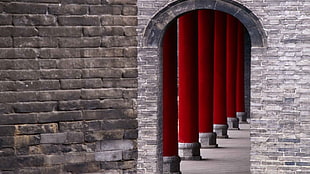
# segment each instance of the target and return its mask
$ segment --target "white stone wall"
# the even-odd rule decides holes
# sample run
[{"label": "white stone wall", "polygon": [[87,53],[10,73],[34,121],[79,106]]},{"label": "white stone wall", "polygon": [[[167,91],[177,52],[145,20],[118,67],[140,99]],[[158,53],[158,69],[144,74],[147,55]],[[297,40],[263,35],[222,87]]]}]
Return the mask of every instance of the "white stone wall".
[{"label": "white stone wall", "polygon": [[[229,2],[223,10],[237,16],[242,22],[247,21],[243,13],[252,14],[258,18],[255,24],[260,24],[248,28],[252,39],[251,66],[251,173],[310,173],[310,60],[310,1],[306,0],[239,0],[236,5],[234,1],[222,0],[186,0],[178,3],[196,4],[194,2],[212,4],[204,7],[222,10],[217,4]],[[145,37],[152,37],[150,40],[157,40],[161,35],[157,33],[152,36],[146,28],[149,23],[154,23],[153,27],[163,30],[170,19],[183,12],[190,9],[195,9],[202,6],[181,7],[167,13],[165,17],[156,17],[155,14],[161,14],[164,8],[169,9],[169,3],[173,7],[177,1],[159,0],[138,0],[138,32],[139,36],[138,63],[139,76],[138,113],[139,126],[140,130],[138,144],[139,151],[138,168],[139,173],[160,173],[161,161],[161,79],[160,44],[147,42]],[[252,43],[257,41],[259,37],[253,32],[251,36],[252,27],[257,27],[261,29],[262,44]],[[241,9],[241,12],[235,11],[236,6]],[[159,19],[155,21],[150,19]]]}]

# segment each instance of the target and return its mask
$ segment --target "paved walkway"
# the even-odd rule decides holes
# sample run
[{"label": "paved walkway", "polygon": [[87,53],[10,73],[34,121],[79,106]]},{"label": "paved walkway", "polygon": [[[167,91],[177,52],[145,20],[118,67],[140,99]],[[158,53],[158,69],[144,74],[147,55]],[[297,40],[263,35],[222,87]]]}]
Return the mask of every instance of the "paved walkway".
[{"label": "paved walkway", "polygon": [[250,174],[250,135],[249,131],[250,127],[250,124],[240,124],[240,130],[228,130],[229,139],[217,139],[217,142],[220,148],[206,149],[201,149],[201,153],[203,160],[199,161],[181,161],[181,168],[182,174]]}]

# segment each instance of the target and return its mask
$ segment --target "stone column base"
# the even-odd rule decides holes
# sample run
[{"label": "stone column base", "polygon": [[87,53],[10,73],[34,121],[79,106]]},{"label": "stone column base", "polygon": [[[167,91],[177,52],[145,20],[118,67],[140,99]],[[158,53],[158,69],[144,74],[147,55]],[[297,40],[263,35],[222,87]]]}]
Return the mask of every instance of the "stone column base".
[{"label": "stone column base", "polygon": [[218,144],[216,142],[216,138],[217,136],[215,132],[211,132],[207,133],[199,133],[199,141],[201,144],[201,148],[214,148],[218,147]]},{"label": "stone column base", "polygon": [[215,134],[216,132],[217,138],[228,138],[227,132],[228,128],[228,125],[226,124],[215,124],[213,125],[214,129]]},{"label": "stone column base", "polygon": [[237,118],[232,117],[228,117],[227,119],[228,129],[233,130],[239,130],[239,119]]},{"label": "stone column base", "polygon": [[164,156],[163,159],[163,173],[166,174],[181,174],[180,169],[180,164],[181,158],[178,156]]},{"label": "stone column base", "polygon": [[201,147],[200,143],[194,142],[196,143],[178,143],[179,150],[179,154],[182,160],[200,160],[203,158],[200,155],[200,147]]},{"label": "stone column base", "polygon": [[246,112],[236,112],[236,115],[239,120],[239,122],[244,124],[248,123],[247,120],[247,116]]}]

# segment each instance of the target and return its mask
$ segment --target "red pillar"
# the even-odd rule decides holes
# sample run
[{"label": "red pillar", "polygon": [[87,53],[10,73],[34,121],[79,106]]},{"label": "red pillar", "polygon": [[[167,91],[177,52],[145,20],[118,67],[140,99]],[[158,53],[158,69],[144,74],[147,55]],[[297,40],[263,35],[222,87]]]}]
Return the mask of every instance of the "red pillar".
[{"label": "red pillar", "polygon": [[228,138],[227,132],[227,128],[228,128],[227,124],[226,107],[226,55],[226,14],[219,11],[215,11],[215,24],[214,29],[215,27],[214,40],[214,130],[217,134],[217,138],[218,137]]},{"label": "red pillar", "polygon": [[180,159],[178,156],[178,113],[177,90],[177,23],[175,20],[167,29],[163,39],[163,147],[164,165],[164,169],[167,173],[180,171]]},{"label": "red pillar", "polygon": [[179,84],[179,153],[182,159],[201,159],[200,152],[200,145],[198,142],[198,80],[198,66],[197,33],[197,12],[195,11],[184,15],[179,18]]},{"label": "red pillar", "polygon": [[230,15],[227,14],[226,27],[226,93],[227,115],[227,120],[229,129],[239,129],[239,121],[236,116],[236,82],[237,60],[237,36],[238,20],[234,17]]},{"label": "red pillar", "polygon": [[240,122],[246,122],[246,115],[245,108],[244,85],[244,27],[242,23],[238,21],[238,33],[237,40],[238,44],[237,53],[237,71],[236,90],[236,107],[237,117],[238,117]]},{"label": "red pillar", "polygon": [[214,48],[213,44],[214,44],[214,10],[199,10],[198,13],[198,71],[199,83],[198,81],[199,95],[199,141],[202,147],[217,147],[216,140],[216,135],[213,131],[213,59],[214,53],[213,55]]}]

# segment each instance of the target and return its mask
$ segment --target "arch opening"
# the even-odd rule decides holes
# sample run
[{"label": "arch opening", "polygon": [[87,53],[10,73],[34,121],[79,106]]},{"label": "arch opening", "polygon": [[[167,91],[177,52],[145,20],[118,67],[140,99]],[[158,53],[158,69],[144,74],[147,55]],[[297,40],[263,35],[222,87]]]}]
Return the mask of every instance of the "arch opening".
[{"label": "arch opening", "polygon": [[[170,26],[172,21],[174,21],[181,16],[192,11],[204,9],[209,9],[224,12],[233,16],[239,20],[246,27],[251,43],[252,50],[256,48],[264,47],[266,45],[265,38],[262,28],[258,20],[250,11],[240,4],[228,2],[216,1],[197,1],[193,2],[187,1],[178,1],[168,5],[153,17],[146,28],[142,40],[142,46],[138,53],[139,60],[145,60],[150,57],[152,61],[147,61],[149,66],[145,67],[139,68],[139,79],[141,84],[138,94],[138,105],[142,110],[138,110],[139,114],[138,113],[139,127],[140,131],[151,131],[153,134],[153,144],[150,144],[148,140],[140,136],[138,140],[138,146],[143,147],[141,150],[138,161],[138,170],[146,173],[151,170],[155,173],[163,173],[163,149],[162,138],[163,115],[162,117],[163,109],[163,88],[162,84],[163,78],[162,41],[167,28]],[[148,78],[151,76],[145,76],[152,68],[153,72],[154,83],[149,83]],[[144,124],[153,119],[156,122],[152,124],[152,129],[143,127]],[[155,95],[155,99],[147,100],[149,99],[146,95],[150,94]],[[153,145],[153,150],[147,150],[147,145]],[[153,106],[152,111],[148,110],[150,103]],[[147,158],[152,157],[152,162]],[[141,94],[140,90],[144,91]]]}]

